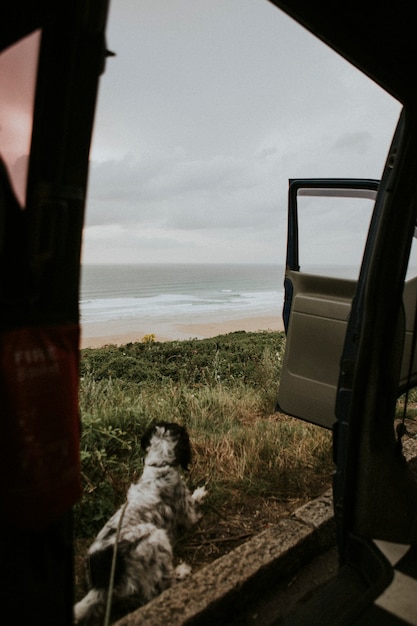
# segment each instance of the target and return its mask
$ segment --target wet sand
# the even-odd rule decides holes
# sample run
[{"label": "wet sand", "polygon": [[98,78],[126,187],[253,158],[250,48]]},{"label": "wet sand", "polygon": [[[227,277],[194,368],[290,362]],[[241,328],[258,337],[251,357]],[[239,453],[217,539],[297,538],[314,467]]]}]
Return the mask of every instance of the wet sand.
[{"label": "wet sand", "polygon": [[276,317],[271,315],[216,321],[185,322],[180,318],[174,321],[154,318],[146,323],[136,318],[128,318],[103,322],[93,322],[82,324],[81,347],[101,347],[105,345],[121,345],[132,342],[140,342],[145,335],[154,334],[156,341],[169,341],[191,339],[203,339],[240,330],[250,332],[273,330],[283,331],[283,324],[281,318],[277,313]]}]

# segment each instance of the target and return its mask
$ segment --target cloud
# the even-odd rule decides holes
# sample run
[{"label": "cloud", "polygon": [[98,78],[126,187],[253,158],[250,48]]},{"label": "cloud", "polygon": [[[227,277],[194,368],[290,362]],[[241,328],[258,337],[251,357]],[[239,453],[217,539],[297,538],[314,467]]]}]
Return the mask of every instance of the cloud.
[{"label": "cloud", "polygon": [[119,225],[87,227],[83,235],[88,238],[88,246],[84,245],[84,263],[109,263],[109,259],[114,263],[154,263],[161,262],[222,263],[235,262],[281,263],[285,249],[283,231],[280,238],[270,229],[258,231],[248,228],[236,227],[232,233],[221,229],[190,230],[153,228],[135,226],[131,228]]},{"label": "cloud", "polygon": [[108,60],[106,71],[102,78],[92,150],[84,250],[89,259],[142,259],[142,253],[162,257],[181,256],[181,260],[277,260],[284,260],[288,179],[296,177],[380,177],[400,107],[393,99],[266,0],[144,0],[140,3],[118,0],[111,7],[107,44],[118,55]]},{"label": "cloud", "polygon": [[333,145],[334,150],[343,153],[349,151],[358,155],[369,153],[372,148],[372,140],[373,142],[372,134],[368,131],[360,131],[356,132],[348,132],[337,138]]},{"label": "cloud", "polygon": [[155,160],[137,159],[131,156],[115,161],[92,164],[90,176],[90,186],[87,225],[95,225],[115,223],[163,224],[167,227],[180,227],[186,229],[210,227],[214,225],[224,227],[253,224],[255,220],[254,214],[258,213],[257,222],[265,215],[265,175],[268,170],[255,155],[246,159],[220,155],[212,158],[189,159],[183,154],[176,154]]}]

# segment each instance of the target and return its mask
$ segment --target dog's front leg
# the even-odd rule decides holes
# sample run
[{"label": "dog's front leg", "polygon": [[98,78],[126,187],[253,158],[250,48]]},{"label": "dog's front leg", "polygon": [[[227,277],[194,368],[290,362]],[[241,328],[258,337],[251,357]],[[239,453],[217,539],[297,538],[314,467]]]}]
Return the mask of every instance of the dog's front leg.
[{"label": "dog's front leg", "polygon": [[203,514],[201,510],[201,507],[208,494],[208,493],[204,485],[195,489],[193,493],[188,496],[187,511],[187,515],[190,525],[194,525],[202,518]]},{"label": "dog's front leg", "polygon": [[181,582],[188,578],[191,574],[192,573],[192,569],[190,565],[184,562],[180,562],[176,567],[174,571],[174,582]]},{"label": "dog's front leg", "polygon": [[206,498],[208,494],[208,492],[205,486],[203,486],[195,489],[191,496],[191,499],[195,505],[201,505],[204,501]]}]

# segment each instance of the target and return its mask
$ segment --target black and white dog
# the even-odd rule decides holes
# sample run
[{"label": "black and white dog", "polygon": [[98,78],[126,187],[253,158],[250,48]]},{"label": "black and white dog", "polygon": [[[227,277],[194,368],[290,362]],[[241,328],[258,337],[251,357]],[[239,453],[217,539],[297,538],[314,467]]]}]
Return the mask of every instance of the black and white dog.
[{"label": "black and white dog", "polygon": [[[151,600],[178,580],[185,578],[190,572],[190,568],[184,564],[173,569],[173,544],[181,531],[197,523],[201,517],[200,506],[207,494],[205,487],[198,488],[191,494],[182,479],[181,468],[186,470],[191,460],[191,448],[188,433],[182,426],[174,423],[158,422],[146,431],[141,440],[142,447],[146,452],[143,474],[137,483],[131,484],[127,494],[126,504],[118,510],[104,526],[88,550],[87,561],[91,589],[84,598],[74,606],[75,623],[90,623],[103,616],[106,608],[111,568],[113,564],[114,580],[112,599],[112,615],[117,617],[135,609]],[[117,541],[116,559],[113,563],[116,537]]]}]

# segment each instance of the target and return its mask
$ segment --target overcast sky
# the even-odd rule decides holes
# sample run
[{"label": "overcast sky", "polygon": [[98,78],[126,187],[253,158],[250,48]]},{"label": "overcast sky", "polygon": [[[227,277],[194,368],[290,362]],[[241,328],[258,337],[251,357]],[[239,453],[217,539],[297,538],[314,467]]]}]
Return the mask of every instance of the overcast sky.
[{"label": "overcast sky", "polygon": [[[360,177],[379,178],[400,110],[399,104],[373,83],[266,0],[112,0],[107,32],[108,48],[117,54],[109,59],[101,81],[92,149],[83,255],[84,263],[181,262],[285,262],[286,212],[288,179],[296,177]],[[337,238],[328,230],[329,249]],[[323,220],[317,220],[318,228],[323,229]],[[323,260],[327,253],[322,245]],[[315,235],[312,221],[311,238]]]}]

